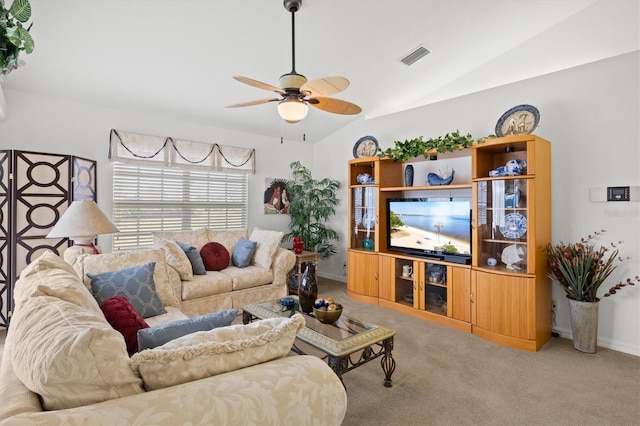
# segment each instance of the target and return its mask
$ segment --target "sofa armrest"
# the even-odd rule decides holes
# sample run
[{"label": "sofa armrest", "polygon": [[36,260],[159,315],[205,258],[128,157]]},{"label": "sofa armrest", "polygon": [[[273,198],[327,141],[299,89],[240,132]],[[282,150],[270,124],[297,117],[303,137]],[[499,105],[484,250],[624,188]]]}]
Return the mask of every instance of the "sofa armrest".
[{"label": "sofa armrest", "polygon": [[[285,424],[308,425],[315,424],[340,425],[347,409],[346,393],[341,381],[329,367],[318,358],[310,356],[290,356],[239,370],[180,385],[85,406],[65,410],[20,414],[5,420],[1,425],[54,424],[77,425],[96,424],[216,424],[235,425],[258,424]],[[304,401],[304,404],[295,404],[291,401]]]},{"label": "sofa armrest", "polygon": [[273,276],[273,284],[287,286],[287,275],[293,268],[296,262],[296,255],[290,250],[279,247],[275,251],[272,264]]}]

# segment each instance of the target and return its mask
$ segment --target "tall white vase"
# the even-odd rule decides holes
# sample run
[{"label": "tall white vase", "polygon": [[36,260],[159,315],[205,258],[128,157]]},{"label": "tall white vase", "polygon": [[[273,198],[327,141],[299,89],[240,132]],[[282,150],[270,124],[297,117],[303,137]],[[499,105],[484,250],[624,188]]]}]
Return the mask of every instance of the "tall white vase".
[{"label": "tall white vase", "polygon": [[597,346],[598,318],[599,302],[582,302],[569,299],[573,345],[576,350],[588,353],[595,353]]}]

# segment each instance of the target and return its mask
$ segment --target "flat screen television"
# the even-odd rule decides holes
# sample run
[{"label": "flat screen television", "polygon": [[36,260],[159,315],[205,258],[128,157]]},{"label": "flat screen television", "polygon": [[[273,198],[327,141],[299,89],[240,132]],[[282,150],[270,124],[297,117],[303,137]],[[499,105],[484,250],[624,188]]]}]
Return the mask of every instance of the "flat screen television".
[{"label": "flat screen television", "polygon": [[471,199],[461,198],[448,199],[436,198],[421,199],[415,198],[387,199],[387,222],[388,250],[457,263],[471,264]]}]

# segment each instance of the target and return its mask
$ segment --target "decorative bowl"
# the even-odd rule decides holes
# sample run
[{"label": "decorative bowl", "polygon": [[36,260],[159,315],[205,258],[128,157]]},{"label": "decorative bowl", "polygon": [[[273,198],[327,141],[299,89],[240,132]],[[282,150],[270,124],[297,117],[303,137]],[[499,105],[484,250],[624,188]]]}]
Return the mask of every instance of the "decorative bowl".
[{"label": "decorative bowl", "polygon": [[320,310],[314,307],[313,312],[314,310],[314,316],[321,322],[325,324],[332,324],[336,322],[340,317],[342,313],[343,309],[342,304],[336,304],[336,310],[328,311],[330,310]]},{"label": "decorative bowl", "polygon": [[374,248],[374,240],[372,239],[363,239],[362,241],[363,247],[364,249],[369,250],[373,250]]}]

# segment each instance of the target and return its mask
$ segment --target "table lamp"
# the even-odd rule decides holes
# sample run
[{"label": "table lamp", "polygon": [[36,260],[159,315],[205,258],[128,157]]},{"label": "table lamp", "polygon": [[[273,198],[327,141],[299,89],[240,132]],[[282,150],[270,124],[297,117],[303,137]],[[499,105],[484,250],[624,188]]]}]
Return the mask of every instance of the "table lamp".
[{"label": "table lamp", "polygon": [[90,200],[82,200],[78,201],[73,201],[71,204],[48,234],[46,238],[68,238],[73,241],[73,245],[65,250],[63,256],[65,260],[70,263],[80,254],[99,254],[101,251],[99,247],[93,244],[98,234],[105,234],[119,232],[119,230],[105,215],[94,201]]}]

